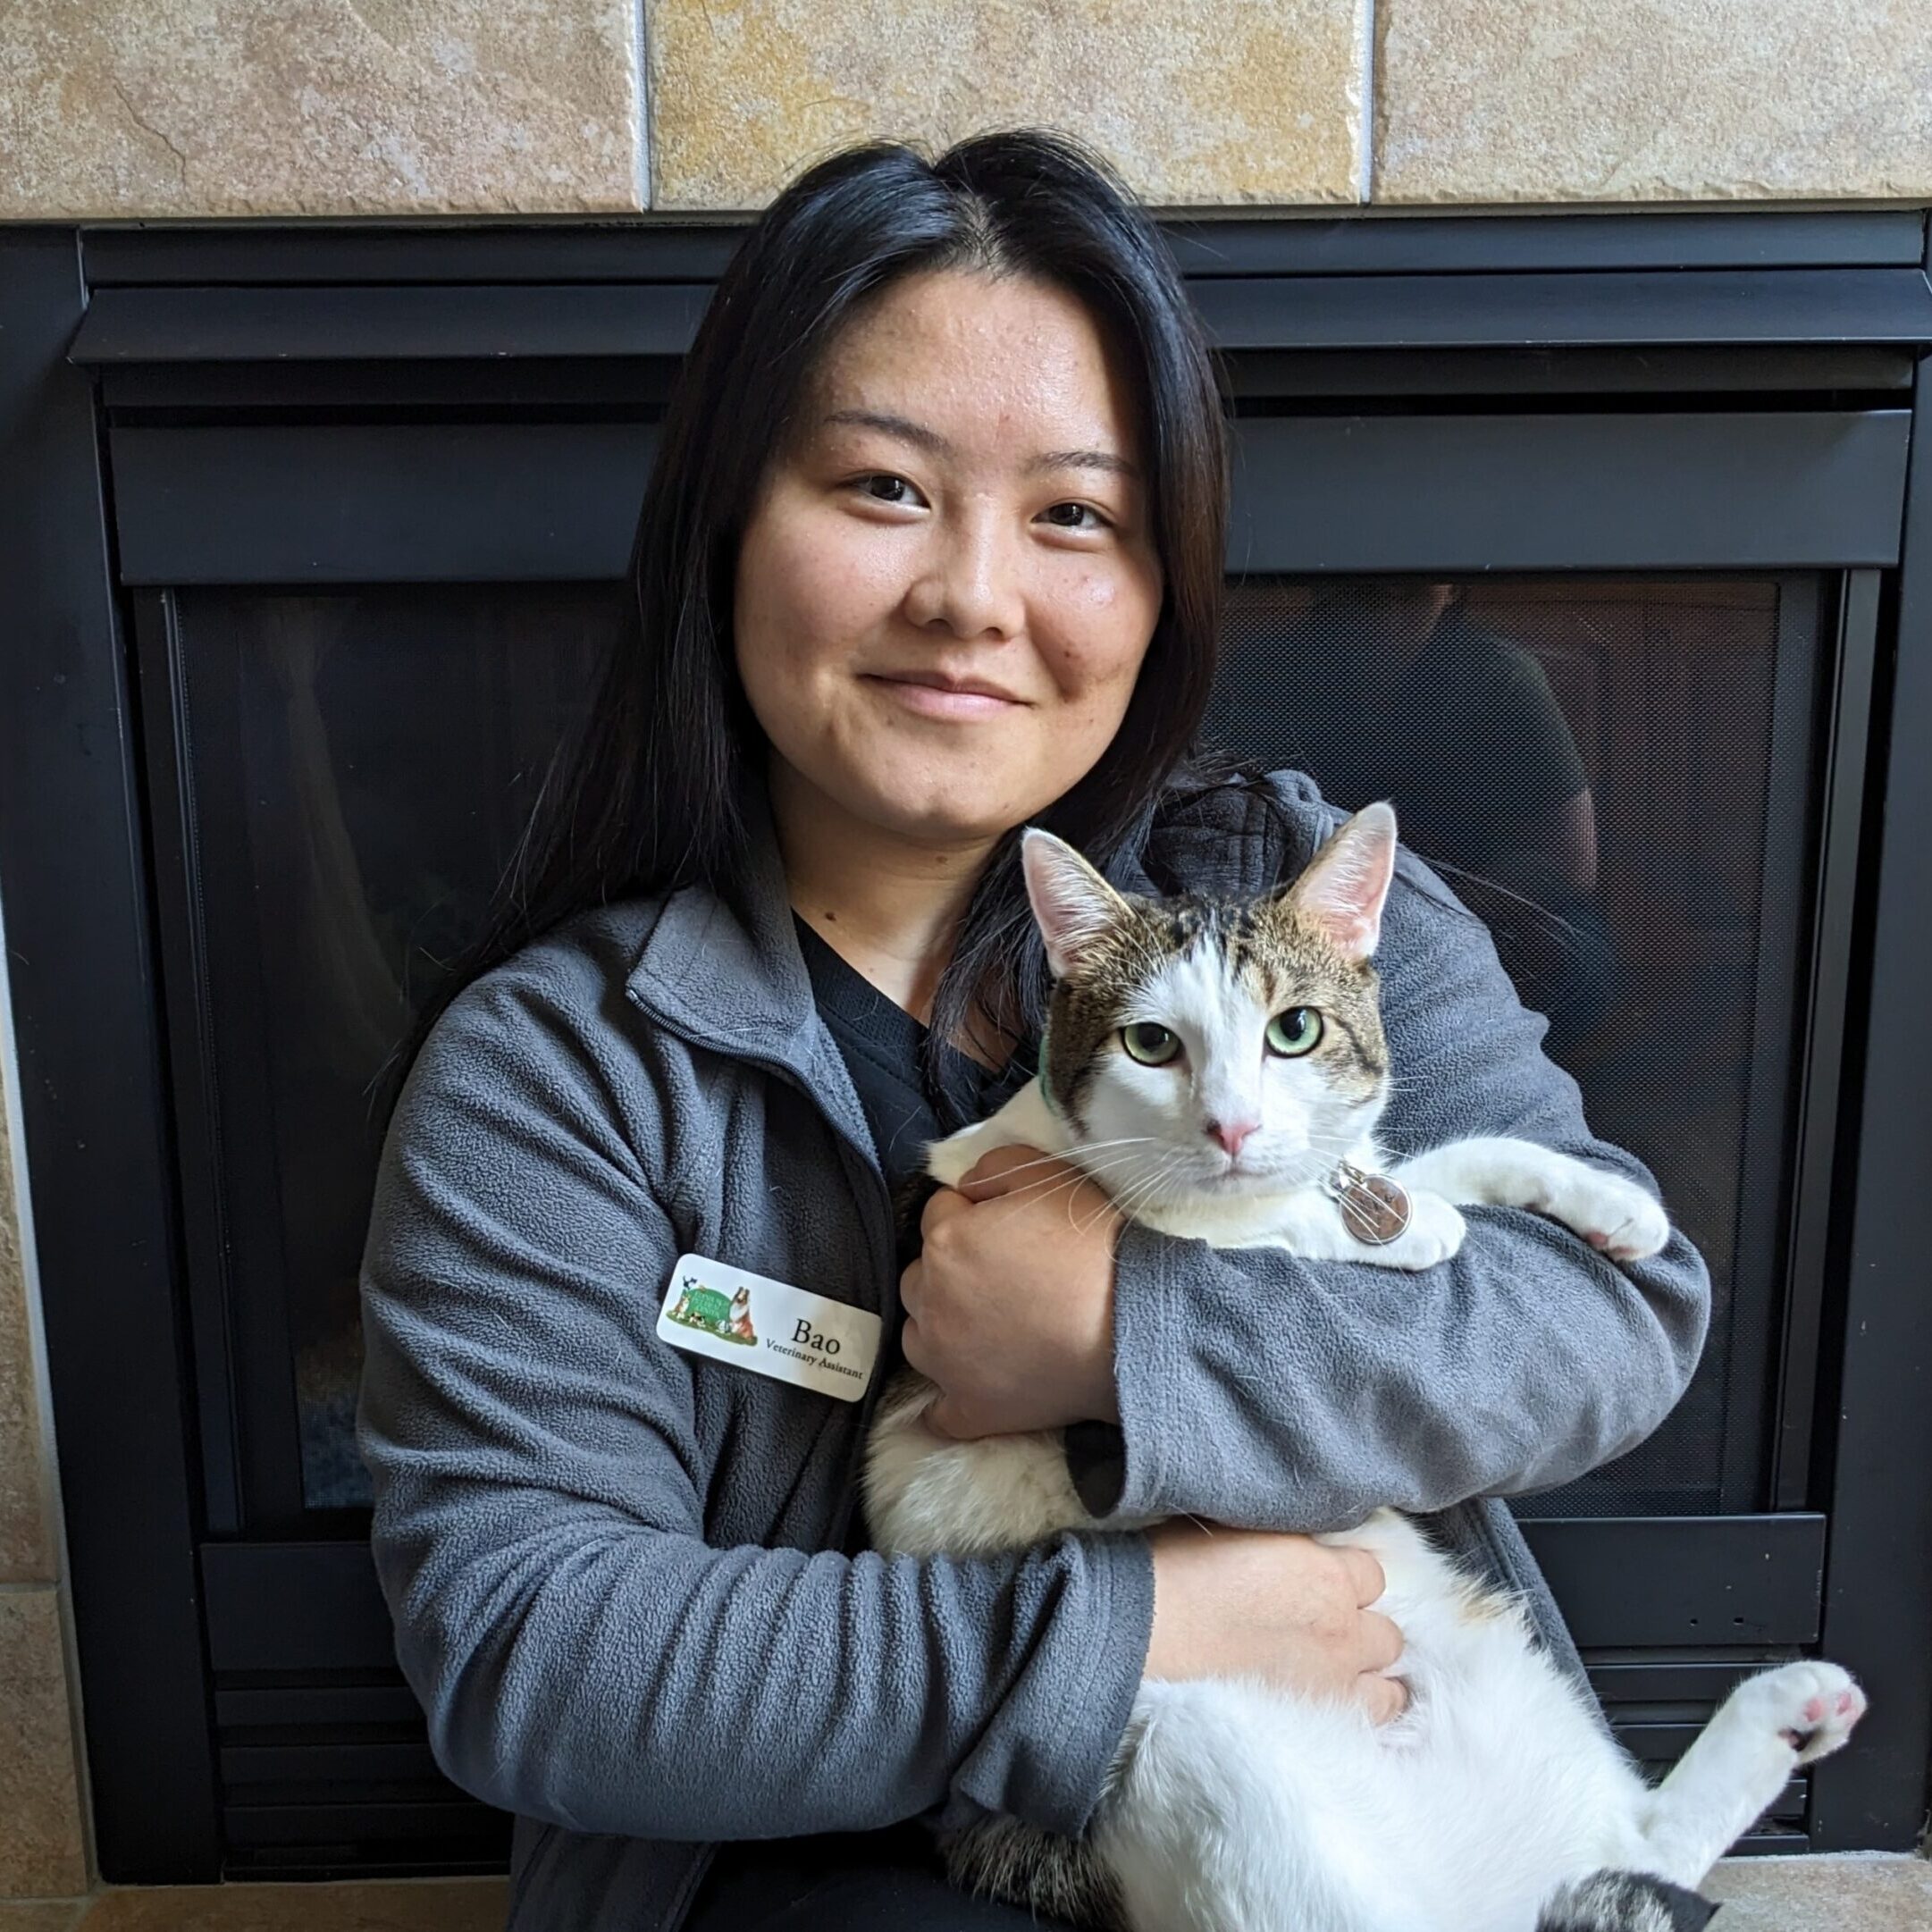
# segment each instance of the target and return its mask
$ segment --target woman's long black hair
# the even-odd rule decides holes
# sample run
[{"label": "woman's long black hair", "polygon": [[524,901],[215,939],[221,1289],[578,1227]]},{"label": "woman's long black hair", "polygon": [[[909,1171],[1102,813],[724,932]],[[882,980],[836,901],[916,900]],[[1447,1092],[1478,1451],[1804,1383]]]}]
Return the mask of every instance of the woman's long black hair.
[{"label": "woman's long black hair", "polygon": [[[1121,727],[1095,768],[1039,818],[1105,868],[1143,832],[1162,792],[1231,775],[1195,757],[1194,742],[1213,681],[1223,569],[1228,441],[1211,351],[1158,228],[1105,162],[1066,135],[1025,129],[979,135],[931,161],[909,144],[869,141],[811,166],[783,191],[748,231],[717,288],[669,400],[627,567],[634,595],[572,755],[554,768],[479,938],[453,961],[386,1068],[385,1112],[433,1021],[462,987],[575,912],[615,899],[701,884],[728,896],[739,887],[746,843],[735,797],[744,770],[761,769],[765,743],[735,673],[732,598],[738,544],[766,463],[788,433],[817,361],[857,307],[903,274],[946,270],[1032,279],[1060,287],[1082,302],[1136,383],[1152,528],[1165,577],[1163,606]],[[1024,1041],[1037,1038],[1050,983],[1017,862],[1018,827],[997,844],[971,898],[935,995],[924,1074],[943,1125],[958,1124],[938,1072],[940,1047],[989,1015]]]}]

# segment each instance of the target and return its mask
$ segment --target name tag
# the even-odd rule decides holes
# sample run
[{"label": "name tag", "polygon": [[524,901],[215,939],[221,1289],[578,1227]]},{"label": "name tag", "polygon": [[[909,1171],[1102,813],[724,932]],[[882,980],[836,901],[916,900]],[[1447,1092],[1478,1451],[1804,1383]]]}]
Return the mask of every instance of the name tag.
[{"label": "name tag", "polygon": [[869,1382],[878,1353],[882,1323],[876,1314],[696,1255],[679,1256],[665,1294],[655,1331],[674,1347],[852,1402],[861,1399]]}]

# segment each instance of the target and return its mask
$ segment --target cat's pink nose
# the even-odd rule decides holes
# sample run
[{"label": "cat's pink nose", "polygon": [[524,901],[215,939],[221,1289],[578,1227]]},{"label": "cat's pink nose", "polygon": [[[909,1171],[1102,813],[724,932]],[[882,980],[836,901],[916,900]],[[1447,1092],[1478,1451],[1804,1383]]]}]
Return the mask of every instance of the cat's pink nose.
[{"label": "cat's pink nose", "polygon": [[1205,1123],[1205,1131],[1221,1145],[1231,1156],[1238,1156],[1245,1141],[1259,1125],[1259,1121],[1250,1121],[1225,1123],[1211,1121]]}]

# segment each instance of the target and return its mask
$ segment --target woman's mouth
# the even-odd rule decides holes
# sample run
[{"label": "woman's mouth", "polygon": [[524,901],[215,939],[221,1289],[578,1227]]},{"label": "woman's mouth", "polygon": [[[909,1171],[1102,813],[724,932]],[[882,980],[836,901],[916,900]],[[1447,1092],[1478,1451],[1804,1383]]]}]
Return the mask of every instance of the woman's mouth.
[{"label": "woman's mouth", "polygon": [[985,688],[962,688],[940,683],[895,677],[879,674],[865,674],[864,681],[877,685],[895,701],[920,716],[968,721],[992,717],[1023,707],[1018,699]]}]

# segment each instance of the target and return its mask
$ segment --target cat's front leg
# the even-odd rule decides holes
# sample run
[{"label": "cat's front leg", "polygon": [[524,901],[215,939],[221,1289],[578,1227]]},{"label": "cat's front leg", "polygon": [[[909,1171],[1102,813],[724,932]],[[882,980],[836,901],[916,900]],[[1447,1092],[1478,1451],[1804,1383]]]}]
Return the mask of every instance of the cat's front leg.
[{"label": "cat's front leg", "polygon": [[1217,1245],[1277,1245],[1305,1259],[1357,1262],[1417,1273],[1452,1257],[1460,1249],[1467,1228],[1463,1217],[1446,1197],[1428,1190],[1404,1184],[1409,1197],[1409,1222],[1402,1233],[1391,1241],[1377,1244],[1362,1241],[1349,1230],[1335,1200],[1315,1188],[1298,1189],[1281,1203],[1265,1233],[1253,1239]]},{"label": "cat's front leg", "polygon": [[1491,1136],[1454,1142],[1403,1163],[1395,1173],[1405,1188],[1431,1189],[1463,1205],[1490,1205],[1527,1208],[1552,1217],[1617,1260],[1643,1259],[1660,1251],[1669,1241],[1669,1220],[1661,1205],[1647,1190],[1622,1176],[1529,1141]]},{"label": "cat's front leg", "polygon": [[1050,1154],[1059,1154],[1067,1143],[1065,1130],[1046,1102],[1037,1078],[1017,1092],[994,1114],[928,1145],[926,1154],[927,1171],[945,1186],[954,1187],[986,1154],[998,1147],[1013,1145],[1035,1146]]}]

